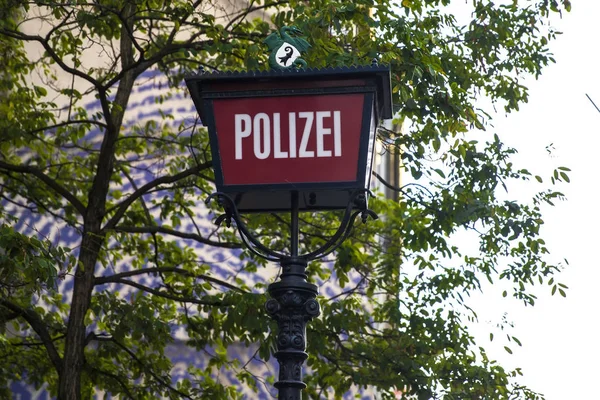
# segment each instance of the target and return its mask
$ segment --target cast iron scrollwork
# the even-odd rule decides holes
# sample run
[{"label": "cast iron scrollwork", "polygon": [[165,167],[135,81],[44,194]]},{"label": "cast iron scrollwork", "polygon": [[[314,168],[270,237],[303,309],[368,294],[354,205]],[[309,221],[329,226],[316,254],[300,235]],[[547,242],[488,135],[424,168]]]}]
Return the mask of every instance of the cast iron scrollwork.
[{"label": "cast iron scrollwork", "polygon": [[[363,223],[367,221],[369,217],[373,219],[378,219],[377,214],[363,205],[366,204],[366,195],[372,195],[369,190],[358,190],[350,198],[339,226],[336,232],[332,235],[328,241],[315,250],[300,256],[308,261],[316,260],[324,257],[335,251],[350,234],[354,225],[356,218],[360,215]],[[215,192],[208,197],[205,202],[208,204],[215,198],[218,200],[218,204],[224,209],[225,213],[216,218],[215,223],[220,226],[224,221],[229,228],[231,225],[231,220],[233,219],[242,240],[249,249],[256,255],[269,261],[279,262],[290,256],[270,249],[261,243],[250,230],[244,222],[237,208],[234,200],[224,192]]]}]

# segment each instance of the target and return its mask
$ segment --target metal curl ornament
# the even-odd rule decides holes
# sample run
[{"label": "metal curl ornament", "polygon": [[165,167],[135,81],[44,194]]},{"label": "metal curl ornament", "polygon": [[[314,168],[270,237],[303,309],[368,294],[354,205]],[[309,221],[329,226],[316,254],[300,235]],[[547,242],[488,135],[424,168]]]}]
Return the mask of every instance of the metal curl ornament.
[{"label": "metal curl ornament", "polygon": [[[241,239],[252,253],[269,261],[280,262],[290,257],[299,257],[309,261],[320,259],[332,253],[348,238],[353,228],[356,219],[360,214],[362,223],[366,223],[369,217],[374,220],[378,219],[377,214],[365,207],[366,201],[364,196],[373,196],[372,191],[362,190],[351,195],[338,229],[326,242],[317,249],[302,255],[298,255],[298,242],[299,238],[298,223],[298,192],[292,192],[292,219],[291,224],[292,228],[290,254],[288,255],[269,249],[258,240],[243,221],[234,201],[230,196],[222,192],[214,192],[204,201],[208,205],[214,198],[218,199],[218,204],[223,207],[224,213],[216,218],[215,223],[219,227],[224,221],[227,227],[231,227],[231,220],[233,219]],[[297,232],[294,237],[294,228]]]}]

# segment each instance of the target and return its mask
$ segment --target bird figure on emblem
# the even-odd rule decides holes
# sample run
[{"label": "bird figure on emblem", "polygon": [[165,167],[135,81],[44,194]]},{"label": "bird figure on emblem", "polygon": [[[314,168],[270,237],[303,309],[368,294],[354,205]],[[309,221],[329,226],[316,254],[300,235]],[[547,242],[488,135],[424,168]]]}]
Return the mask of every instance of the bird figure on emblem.
[{"label": "bird figure on emblem", "polygon": [[301,30],[294,26],[284,26],[278,31],[271,33],[264,41],[271,53],[269,57],[269,65],[272,70],[288,70],[294,68],[304,68],[307,66],[306,61],[301,58],[301,54],[306,51],[312,46],[303,38],[299,36],[303,34]]}]

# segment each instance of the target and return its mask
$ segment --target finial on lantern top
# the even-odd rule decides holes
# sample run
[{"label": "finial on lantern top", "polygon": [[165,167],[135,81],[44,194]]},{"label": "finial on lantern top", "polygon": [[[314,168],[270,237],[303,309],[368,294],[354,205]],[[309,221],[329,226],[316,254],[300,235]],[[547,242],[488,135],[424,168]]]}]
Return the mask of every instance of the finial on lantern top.
[{"label": "finial on lantern top", "polygon": [[269,65],[272,70],[289,70],[295,68],[306,68],[307,65],[305,60],[301,58],[301,54],[307,51],[311,46],[302,36],[303,32],[295,26],[284,26],[278,31],[271,33],[264,41],[271,53],[269,57]]}]

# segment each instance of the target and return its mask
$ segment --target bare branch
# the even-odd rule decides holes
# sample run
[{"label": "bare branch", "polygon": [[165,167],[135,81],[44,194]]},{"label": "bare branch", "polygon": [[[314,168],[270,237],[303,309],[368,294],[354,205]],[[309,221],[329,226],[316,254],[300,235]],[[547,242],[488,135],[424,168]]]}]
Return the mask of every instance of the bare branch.
[{"label": "bare branch", "polygon": [[0,299],[0,305],[13,312],[18,314],[23,317],[40,338],[46,349],[50,359],[56,370],[59,375],[62,373],[62,360],[58,352],[53,343],[53,340],[44,323],[40,316],[34,310],[23,308],[5,299]]},{"label": "bare branch", "polygon": [[147,268],[124,272],[108,276],[96,277],[94,281],[94,285],[99,285],[116,282],[123,278],[150,273],[174,273],[211,282],[221,286],[223,286],[241,293],[247,293],[247,291],[225,281],[203,274],[198,274],[184,269],[172,267],[153,267],[151,268]]},{"label": "bare branch", "polygon": [[[26,204],[23,204],[3,194],[0,194],[1,198],[17,207],[25,209],[33,213],[43,212],[44,211],[56,219],[65,222],[69,226],[74,228],[79,232],[81,232],[81,228],[77,225],[77,221],[71,221],[64,216],[60,215],[52,210],[38,199],[29,197],[19,192],[19,196],[25,200],[33,204],[35,206],[30,206]],[[4,189],[13,190],[14,189],[6,185],[0,183],[0,188]],[[23,180],[17,179],[13,176],[12,179],[17,181],[23,183]]]},{"label": "bare branch", "polygon": [[213,44],[213,40],[208,40],[200,42],[193,42],[191,39],[183,43],[176,43],[164,47],[150,58],[146,59],[139,59],[127,67],[123,67],[121,71],[106,83],[104,85],[105,90],[111,87],[122,79],[124,75],[134,69],[133,75],[137,77],[142,73],[154,65],[164,60],[166,56],[177,53],[184,49],[201,49],[207,45]]},{"label": "bare branch", "polygon": [[420,184],[414,183],[409,183],[401,187],[397,187],[393,185],[388,182],[380,175],[374,171],[371,173],[386,187],[394,191],[400,192],[404,193],[404,189],[409,186],[415,186],[427,192],[431,196],[433,196],[432,192],[427,188],[424,186]]},{"label": "bare branch", "polygon": [[69,120],[65,121],[52,125],[47,126],[40,128],[27,132],[27,134],[33,134],[69,125],[76,124],[94,124],[106,129],[107,125],[99,121],[84,119],[86,120]]},{"label": "bare branch", "polygon": [[90,369],[90,370],[98,373],[116,381],[123,390],[128,398],[133,399],[135,399],[128,386],[123,381],[120,376],[117,375],[101,369],[95,366],[88,364],[85,366]]},{"label": "bare branch", "polygon": [[191,297],[185,297],[177,296],[159,289],[152,288],[127,279],[116,279],[111,283],[117,283],[126,285],[134,287],[138,289],[156,296],[176,301],[183,303],[188,303],[200,305],[219,306],[230,306],[231,304],[226,303],[222,301],[204,301]]},{"label": "bare branch", "polygon": [[588,99],[596,109],[599,113],[600,112],[600,108],[596,105],[589,95],[587,93],[585,94]]},{"label": "bare branch", "polygon": [[[238,21],[243,21],[251,13],[262,9],[266,9],[272,7],[281,6],[290,2],[287,0],[282,1],[276,1],[257,6],[249,6],[244,12],[240,12],[237,16],[233,17],[225,27],[225,31],[229,29]],[[233,27],[232,32],[237,26],[237,25]]]},{"label": "bare branch", "polygon": [[0,170],[30,174],[39,179],[69,202],[82,216],[85,214],[86,208],[82,202],[65,188],[56,181],[46,175],[40,169],[22,165],[14,165],[0,161]]},{"label": "bare branch", "polygon": [[[15,343],[11,343],[12,346],[21,346],[25,347],[36,346],[43,346],[47,345],[43,342],[28,342],[24,341],[24,342]],[[67,336],[63,334],[56,337],[52,338],[52,342],[63,339]]]},{"label": "bare branch", "polygon": [[11,313],[1,316],[0,321],[0,325],[4,325],[8,322],[19,317],[21,315],[18,313],[15,312]]},{"label": "bare branch", "polygon": [[357,283],[353,288],[343,291],[336,295],[332,296],[327,299],[327,301],[332,301],[342,296],[346,296],[346,297],[353,294],[357,292],[364,283],[366,279],[364,275]]},{"label": "bare branch", "polygon": [[[147,224],[151,226],[153,219],[148,208],[143,196],[140,199],[146,218]],[[157,239],[156,234],[152,234],[154,245],[154,260],[156,267],[159,267],[159,263],[158,248],[159,248]],[[130,183],[134,190],[138,190],[139,188],[134,180],[131,176],[126,170],[125,168],[121,168],[121,172],[123,173]]]},{"label": "bare branch", "polygon": [[0,34],[19,40],[39,42],[47,53],[52,59],[58,65],[66,72],[79,77],[91,83],[95,88],[101,89],[101,86],[99,82],[90,76],[77,69],[70,67],[64,63],[62,57],[58,55],[45,39],[37,35],[28,35],[21,32],[13,31],[2,28],[0,30]]},{"label": "bare branch", "polygon": [[[99,341],[105,342],[109,342],[114,344],[121,349],[126,353],[142,367],[142,369],[155,379],[158,383],[172,391],[181,397],[192,400],[192,397],[191,397],[175,388],[165,380],[152,371],[151,367],[149,367],[132,351],[124,345],[112,337],[110,338],[104,338]],[[98,339],[97,337],[93,339]]]},{"label": "bare branch", "polygon": [[158,226],[137,227],[121,226],[117,226],[111,230],[119,232],[136,233],[146,233],[150,234],[157,233],[161,233],[170,235],[185,239],[191,239],[201,243],[222,248],[237,249],[242,247],[241,243],[219,242],[211,241],[197,234],[177,231],[172,229]]},{"label": "bare branch", "polygon": [[164,176],[156,179],[144,185],[138,189],[117,206],[117,210],[113,217],[108,221],[103,229],[108,230],[113,229],[120,220],[130,205],[139,198],[150,190],[161,184],[166,184],[175,182],[197,173],[209,167],[213,164],[210,161],[193,167],[174,175]]}]

